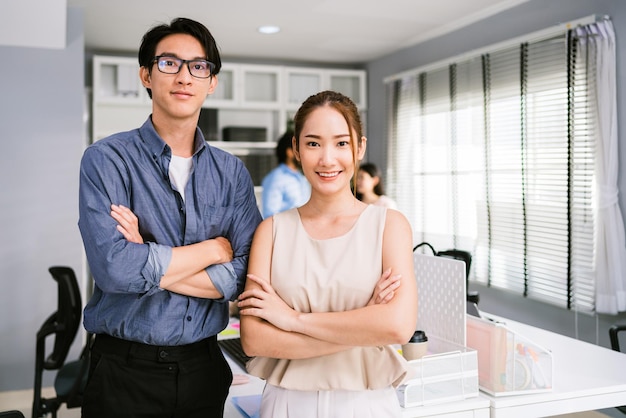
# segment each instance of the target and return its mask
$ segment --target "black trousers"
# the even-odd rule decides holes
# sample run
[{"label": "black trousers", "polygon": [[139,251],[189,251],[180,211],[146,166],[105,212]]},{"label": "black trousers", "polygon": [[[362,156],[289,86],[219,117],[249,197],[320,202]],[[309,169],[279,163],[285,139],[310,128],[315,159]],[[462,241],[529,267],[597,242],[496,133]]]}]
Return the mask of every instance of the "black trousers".
[{"label": "black trousers", "polygon": [[215,336],[196,343],[184,346],[169,346],[161,347],[131,342],[104,335],[97,335],[91,353],[89,376],[83,400],[82,411],[82,418],[138,418],[142,417],[159,418],[223,418],[224,406],[232,379],[232,372],[219,347]]}]

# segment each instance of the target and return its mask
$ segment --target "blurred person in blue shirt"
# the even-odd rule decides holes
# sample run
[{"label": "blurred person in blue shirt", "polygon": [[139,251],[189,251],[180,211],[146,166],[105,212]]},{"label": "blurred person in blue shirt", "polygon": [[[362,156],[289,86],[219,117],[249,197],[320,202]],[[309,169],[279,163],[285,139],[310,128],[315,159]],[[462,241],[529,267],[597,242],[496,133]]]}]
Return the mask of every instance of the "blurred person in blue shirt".
[{"label": "blurred person in blue shirt", "polygon": [[243,289],[252,237],[261,220],[250,175],[241,160],[228,153],[208,145],[197,125],[202,104],[215,89],[221,62],[215,39],[204,25],[189,19],[179,18],[152,28],[144,35],[139,51],[139,76],[152,101],[152,113],[141,127],[99,140],[85,150],[80,166],[79,226],[94,284],[93,294],[84,310],[84,325],[87,331],[96,335],[91,351],[89,374],[82,405],[82,418],[97,418],[150,416],[154,418],[180,416],[191,418],[222,417],[233,374],[217,343],[217,334],[225,328],[229,321],[228,302],[236,299]]},{"label": "blurred person in blue shirt", "polygon": [[264,218],[268,218],[274,214],[286,210],[300,206],[307,202],[310,196],[310,185],[300,170],[300,166],[294,155],[292,147],[293,132],[287,130],[279,140],[276,147],[276,154],[279,165],[267,174],[262,181],[262,213]]}]

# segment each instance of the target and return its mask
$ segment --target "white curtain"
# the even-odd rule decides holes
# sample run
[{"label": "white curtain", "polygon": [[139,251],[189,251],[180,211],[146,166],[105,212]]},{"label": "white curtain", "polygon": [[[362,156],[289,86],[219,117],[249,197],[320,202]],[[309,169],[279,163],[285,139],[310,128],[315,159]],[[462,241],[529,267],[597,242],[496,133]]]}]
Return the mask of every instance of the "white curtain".
[{"label": "white curtain", "polygon": [[596,203],[597,214],[596,237],[596,313],[615,314],[621,311],[626,311],[626,244],[623,219],[619,205],[617,181],[619,164],[618,157],[618,144],[616,92],[616,66],[615,35],[611,21],[606,19],[577,29],[577,34],[584,51],[588,54],[591,68],[595,63],[596,77],[595,98],[597,102],[596,129],[596,164],[595,168],[597,192]]}]

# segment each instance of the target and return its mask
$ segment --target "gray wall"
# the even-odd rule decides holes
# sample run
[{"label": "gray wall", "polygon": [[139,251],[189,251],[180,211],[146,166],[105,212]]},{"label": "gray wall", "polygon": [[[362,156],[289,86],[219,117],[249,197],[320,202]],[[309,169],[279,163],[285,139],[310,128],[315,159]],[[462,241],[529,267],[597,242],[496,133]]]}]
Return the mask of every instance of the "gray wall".
[{"label": "gray wall", "polygon": [[[68,13],[67,32],[67,45],[65,49],[50,49],[0,46],[0,54],[5,62],[0,79],[2,99],[0,106],[0,140],[3,148],[0,154],[0,180],[2,187],[0,198],[1,227],[0,270],[0,391],[32,388],[34,378],[35,336],[41,324],[57,308],[56,283],[47,271],[51,265],[67,265],[75,269],[80,281],[84,280],[82,243],[77,226],[78,211],[77,200],[79,160],[85,145],[84,110],[84,45],[82,12],[70,9]],[[77,356],[82,342],[80,336],[76,341],[71,355]]]},{"label": "gray wall", "polygon": [[[626,128],[626,86],[625,80],[626,66],[626,2],[622,0],[531,0],[513,8],[456,31],[368,63],[368,147],[371,159],[385,168],[386,160],[385,148],[387,135],[385,87],[383,80],[392,75],[443,60],[510,39],[595,14],[611,16],[617,37],[617,98],[620,140],[619,149],[620,169],[618,183],[622,213],[626,216],[626,143],[623,139]],[[471,283],[470,287],[478,290],[481,297],[480,307],[487,311],[584,340],[609,347],[608,328],[613,322],[626,322],[626,315],[590,317],[528,300],[522,297]]]}]

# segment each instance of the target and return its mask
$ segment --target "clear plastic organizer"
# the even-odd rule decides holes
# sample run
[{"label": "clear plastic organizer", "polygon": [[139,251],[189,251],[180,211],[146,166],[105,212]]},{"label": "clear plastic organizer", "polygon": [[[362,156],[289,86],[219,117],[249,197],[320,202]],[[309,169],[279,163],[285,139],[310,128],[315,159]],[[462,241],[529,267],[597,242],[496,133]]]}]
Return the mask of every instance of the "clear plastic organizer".
[{"label": "clear plastic organizer", "polygon": [[413,376],[396,390],[401,404],[405,408],[463,399],[478,396],[479,389],[478,382],[478,365],[477,354],[475,350],[430,335],[428,342],[428,354],[420,359],[408,361],[413,369]]},{"label": "clear plastic organizer", "polygon": [[467,345],[478,351],[479,381],[480,390],[493,396],[538,393],[552,390],[553,368],[552,352],[507,328],[504,324],[485,319],[468,316],[467,321]]}]

